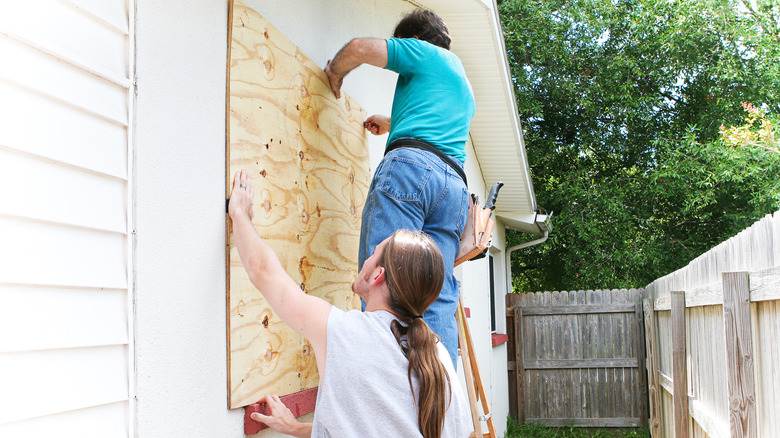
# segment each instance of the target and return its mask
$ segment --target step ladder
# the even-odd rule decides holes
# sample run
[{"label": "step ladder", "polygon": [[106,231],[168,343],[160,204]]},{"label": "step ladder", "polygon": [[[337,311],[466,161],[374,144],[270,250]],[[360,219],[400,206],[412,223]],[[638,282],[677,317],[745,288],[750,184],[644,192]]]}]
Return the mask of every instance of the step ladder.
[{"label": "step ladder", "polygon": [[[470,332],[461,300],[458,306],[456,317],[458,325],[458,335],[460,356],[462,361],[469,401],[470,409],[474,431],[470,437],[475,437],[496,438],[496,434],[491,411],[482,382]],[[483,434],[482,422],[486,422],[488,432]],[[481,402],[481,413],[477,402]]]}]

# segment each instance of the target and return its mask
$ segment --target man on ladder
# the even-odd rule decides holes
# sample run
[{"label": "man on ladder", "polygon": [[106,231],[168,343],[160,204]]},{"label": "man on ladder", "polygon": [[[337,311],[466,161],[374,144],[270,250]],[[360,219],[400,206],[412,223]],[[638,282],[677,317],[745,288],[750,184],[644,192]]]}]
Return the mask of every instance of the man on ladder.
[{"label": "man on ladder", "polygon": [[466,220],[468,205],[468,191],[463,166],[470,122],[475,111],[474,97],[461,61],[450,50],[450,38],[443,20],[431,11],[418,9],[405,16],[396,27],[392,39],[356,38],[347,43],[328,64],[325,70],[334,93],[338,98],[344,77],[355,68],[365,63],[395,71],[398,75],[391,116],[372,115],[365,121],[364,126],[375,135],[389,134],[384,158],[376,168],[363,211],[358,262],[358,269],[379,243],[399,229],[422,230],[435,241],[443,255],[446,269],[444,285],[439,297],[425,313],[424,319],[448,350],[452,361],[456,364],[458,331],[455,318],[460,288],[452,270]]},{"label": "man on ladder", "polygon": [[[389,134],[383,159],[375,171],[362,215],[358,268],[383,240],[400,228],[420,230],[431,236],[439,247],[445,262],[445,281],[440,295],[424,314],[424,319],[447,349],[456,368],[460,331],[461,345],[473,416],[476,411],[476,396],[473,377],[479,375],[469,340],[463,337],[468,331],[460,306],[459,285],[453,273],[455,263],[467,260],[476,254],[465,254],[461,247],[461,237],[469,219],[473,220],[478,208],[470,208],[467,180],[463,167],[466,156],[465,150],[470,123],[475,111],[474,96],[461,61],[450,49],[450,36],[444,21],[432,11],[418,9],[406,15],[397,25],[391,39],[357,38],[347,43],[328,64],[325,70],[334,94],[339,98],[344,77],[355,68],[365,63],[399,73],[390,117],[379,115],[370,116],[363,125],[375,135]],[[479,419],[474,417],[475,433],[481,435]],[[489,408],[483,394],[482,399],[484,411],[489,417]],[[493,435],[492,420],[488,418],[488,425]]]}]

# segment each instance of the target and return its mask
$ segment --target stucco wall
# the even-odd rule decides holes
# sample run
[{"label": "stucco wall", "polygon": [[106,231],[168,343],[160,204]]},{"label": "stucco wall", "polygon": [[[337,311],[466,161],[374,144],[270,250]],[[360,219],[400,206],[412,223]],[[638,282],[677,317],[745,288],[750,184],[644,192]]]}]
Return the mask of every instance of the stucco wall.
[{"label": "stucco wall", "polygon": [[[136,166],[136,220],[137,224],[135,333],[137,372],[137,436],[242,437],[243,412],[226,410],[224,231],[224,197],[225,73],[227,4],[220,0],[136,0],[137,69],[138,87],[135,134]],[[388,36],[398,18],[413,5],[404,1],[335,0],[329,1],[255,0],[256,8],[321,66],[348,40],[355,36]],[[476,263],[463,268],[464,294],[474,313],[471,322],[486,386],[495,385],[494,369],[500,350],[490,349],[486,267]],[[355,98],[368,113],[389,114],[395,80],[393,73],[370,67],[361,67],[346,79],[343,90]],[[470,162],[467,170],[473,191],[485,194],[477,163]],[[385,138],[369,136],[372,170],[381,157]],[[503,431],[502,399],[506,393],[494,397],[496,424]],[[257,435],[264,437],[277,436],[267,432]]]},{"label": "stucco wall", "polygon": [[137,94],[135,139],[136,161],[136,217],[137,223],[135,335],[137,374],[137,434],[141,437],[242,437],[242,412],[226,410],[224,230],[225,63],[227,6],[222,0],[137,0]]}]

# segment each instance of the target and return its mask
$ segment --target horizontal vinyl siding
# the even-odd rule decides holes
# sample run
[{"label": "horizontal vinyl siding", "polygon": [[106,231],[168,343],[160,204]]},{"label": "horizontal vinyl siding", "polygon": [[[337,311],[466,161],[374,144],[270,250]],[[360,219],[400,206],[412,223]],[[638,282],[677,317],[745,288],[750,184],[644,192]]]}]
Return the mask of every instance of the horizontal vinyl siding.
[{"label": "horizontal vinyl siding", "polygon": [[[83,169],[9,150],[0,150],[0,187],[19,187],[15,190],[5,190],[0,193],[0,214],[22,216],[52,222],[124,234],[126,229],[126,181],[86,171]],[[45,178],[31,177],[34,175],[45,175]]]},{"label": "horizontal vinyl siding", "polygon": [[16,438],[36,438],[54,436],[58,438],[124,438],[128,436],[127,424],[128,420],[127,403],[119,402],[104,405],[24,420],[10,423],[0,426],[0,432],[5,436]]},{"label": "horizontal vinyl siding", "polygon": [[5,397],[0,405],[0,423],[15,421],[82,408],[123,401],[127,399],[127,349],[122,345],[62,349],[0,354],[0,361],[13,372],[0,374],[0,385],[6,394],[13,394],[13,398]]},{"label": "horizontal vinyl siding", "polygon": [[0,79],[0,122],[3,128],[0,132],[0,148],[11,148],[18,152],[24,152],[38,157],[94,172],[125,179],[127,175],[126,128],[78,110],[66,104],[4,82]]},{"label": "horizontal vinyl siding", "polygon": [[0,265],[0,283],[70,286],[83,286],[97,288],[126,288],[125,264],[126,260],[126,239],[124,235],[83,228],[65,226],[57,223],[38,222],[24,218],[0,218]]},{"label": "horizontal vinyl siding", "polygon": [[0,115],[0,229],[0,436],[31,437],[54,435],[61,437],[127,437],[130,420],[129,403],[128,224],[128,166],[129,32],[128,7],[125,0],[34,0],[0,3]]},{"label": "horizontal vinyl siding", "polygon": [[32,50],[26,44],[6,37],[0,40],[0,55],[4,59],[13,59],[14,61],[4,65],[0,73],[0,80],[16,85],[25,90],[48,97],[121,126],[127,124],[126,91],[122,87],[111,83],[42,51]]},{"label": "horizontal vinyl siding", "polygon": [[[0,301],[3,305],[0,309],[0,333],[12,334],[22,332],[26,336],[0,336],[0,353],[97,346],[122,345],[127,344],[127,295],[124,289],[99,289],[20,285],[0,285]],[[25,313],[18,309],[29,309]]]}]

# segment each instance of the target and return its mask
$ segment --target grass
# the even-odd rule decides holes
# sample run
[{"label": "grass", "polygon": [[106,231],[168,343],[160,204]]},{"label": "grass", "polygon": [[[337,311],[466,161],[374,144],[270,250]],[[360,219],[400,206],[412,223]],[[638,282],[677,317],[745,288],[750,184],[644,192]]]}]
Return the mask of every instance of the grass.
[{"label": "grass", "polygon": [[505,438],[609,438],[649,438],[650,435],[646,429],[634,428],[587,428],[565,427],[549,427],[536,424],[528,424],[518,425],[511,416],[508,420]]}]

